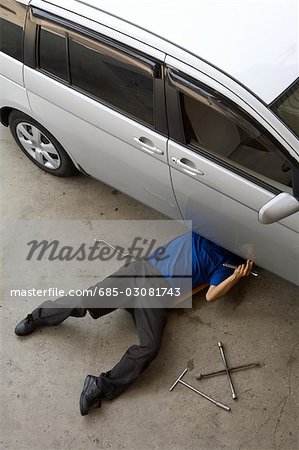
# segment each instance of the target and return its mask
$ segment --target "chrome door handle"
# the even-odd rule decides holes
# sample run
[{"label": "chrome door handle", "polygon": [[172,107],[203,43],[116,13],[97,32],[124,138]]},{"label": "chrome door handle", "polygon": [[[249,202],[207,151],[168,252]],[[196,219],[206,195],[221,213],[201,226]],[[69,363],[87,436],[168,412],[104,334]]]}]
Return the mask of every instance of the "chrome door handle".
[{"label": "chrome door handle", "polygon": [[191,164],[195,165],[194,164],[193,162],[187,159],[183,158],[186,162],[184,162],[180,159],[176,157],[172,157],[172,162],[183,169],[184,171],[190,175],[195,176],[200,175],[204,175],[204,172],[203,172],[194,166],[194,168]]},{"label": "chrome door handle", "polygon": [[153,154],[163,155],[164,153],[163,151],[157,148],[151,140],[145,137],[134,137],[134,141],[138,143],[140,146],[140,148],[148,153]]}]

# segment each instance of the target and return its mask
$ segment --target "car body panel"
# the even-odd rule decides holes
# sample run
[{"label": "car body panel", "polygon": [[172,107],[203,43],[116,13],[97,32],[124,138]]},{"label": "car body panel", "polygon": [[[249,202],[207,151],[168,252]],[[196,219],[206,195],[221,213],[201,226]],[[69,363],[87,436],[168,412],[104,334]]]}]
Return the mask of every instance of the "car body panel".
[{"label": "car body panel", "polygon": [[0,65],[1,69],[0,80],[1,85],[0,96],[0,107],[6,106],[5,107],[13,108],[21,110],[26,113],[31,113],[31,109],[28,101],[27,92],[24,86],[23,77],[23,63],[20,62],[7,55],[0,51]]},{"label": "car body panel", "polygon": [[15,83],[19,86],[24,86],[23,79],[23,63],[14,59],[11,57],[7,55],[2,52],[0,52],[0,58],[1,76],[2,76]]}]

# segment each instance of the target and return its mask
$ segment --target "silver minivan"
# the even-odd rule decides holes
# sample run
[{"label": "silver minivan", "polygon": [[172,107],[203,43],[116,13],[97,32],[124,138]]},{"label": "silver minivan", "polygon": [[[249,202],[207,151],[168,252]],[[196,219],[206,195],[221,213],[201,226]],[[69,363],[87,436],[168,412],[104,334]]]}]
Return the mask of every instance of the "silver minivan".
[{"label": "silver minivan", "polygon": [[277,2],[266,17],[266,2],[241,2],[236,9],[233,2],[173,1],[153,2],[104,0],[100,2],[93,0],[0,0],[1,33],[0,64],[0,114],[2,124],[9,127],[21,150],[41,169],[58,176],[68,176],[80,171],[113,186],[174,219],[192,220],[194,230],[245,258],[253,258],[257,264],[299,285],[299,151],[298,147],[299,99],[296,6],[292,1]]}]

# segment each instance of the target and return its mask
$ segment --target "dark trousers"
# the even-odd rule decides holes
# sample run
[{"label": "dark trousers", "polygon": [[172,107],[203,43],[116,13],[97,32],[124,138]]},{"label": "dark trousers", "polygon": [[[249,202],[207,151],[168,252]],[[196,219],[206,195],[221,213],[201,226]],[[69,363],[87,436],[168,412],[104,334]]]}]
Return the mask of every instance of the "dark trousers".
[{"label": "dark trousers", "polygon": [[[116,397],[131,385],[157,355],[161,345],[163,332],[167,317],[167,310],[163,307],[146,307],[153,302],[153,297],[144,296],[138,297],[120,296],[118,307],[126,309],[131,315],[136,326],[140,345],[132,345],[126,352],[118,363],[112,369],[105,373],[101,373],[97,382],[104,396],[111,399]],[[96,296],[88,300],[88,307],[86,307],[86,297],[62,297],[53,302],[49,300],[45,302],[32,312],[33,319],[44,325],[51,326],[60,324],[68,317],[84,317],[88,311],[95,320],[117,309],[116,304],[112,307],[107,307],[108,298]],[[153,267],[150,263],[144,260],[140,260],[123,267],[114,274],[91,288],[97,287],[102,289],[111,288],[116,288],[124,292],[129,286],[133,293],[134,288],[148,288],[167,287],[167,283]],[[104,302],[105,306],[101,307]]]}]

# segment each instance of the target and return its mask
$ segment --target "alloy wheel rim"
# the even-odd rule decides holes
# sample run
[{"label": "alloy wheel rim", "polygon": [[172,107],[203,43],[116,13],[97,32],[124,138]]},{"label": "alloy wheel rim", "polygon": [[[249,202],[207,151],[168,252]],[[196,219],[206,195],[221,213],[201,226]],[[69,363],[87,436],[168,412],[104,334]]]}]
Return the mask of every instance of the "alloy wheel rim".
[{"label": "alloy wheel rim", "polygon": [[41,165],[51,170],[55,170],[59,168],[61,164],[61,160],[59,154],[51,140],[35,126],[29,123],[25,122],[21,122],[17,125],[16,130],[17,136],[19,141],[26,152]]}]

